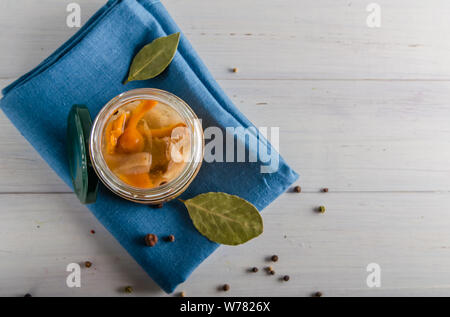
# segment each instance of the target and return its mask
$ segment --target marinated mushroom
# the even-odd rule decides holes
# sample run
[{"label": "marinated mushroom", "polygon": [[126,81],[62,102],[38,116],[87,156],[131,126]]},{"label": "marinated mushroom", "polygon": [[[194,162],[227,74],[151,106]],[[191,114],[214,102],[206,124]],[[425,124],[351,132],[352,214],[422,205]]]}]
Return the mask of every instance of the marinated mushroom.
[{"label": "marinated mushroom", "polygon": [[171,106],[152,100],[137,100],[124,105],[113,114],[108,121],[104,131],[103,156],[109,168],[116,176],[129,185],[143,189],[158,187],[176,178],[182,171],[190,157],[190,132],[178,113]]}]

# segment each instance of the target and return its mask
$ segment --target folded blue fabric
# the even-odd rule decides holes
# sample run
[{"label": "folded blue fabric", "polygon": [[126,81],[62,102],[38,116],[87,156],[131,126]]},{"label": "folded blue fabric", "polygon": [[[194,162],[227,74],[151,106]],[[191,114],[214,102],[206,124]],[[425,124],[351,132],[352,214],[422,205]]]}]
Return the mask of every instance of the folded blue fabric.
[{"label": "folded blue fabric", "polygon": [[[218,85],[184,36],[182,34],[178,51],[171,65],[158,78],[123,85],[132,58],[143,46],[156,38],[180,31],[160,2],[152,0],[111,0],[102,8],[66,43],[36,68],[3,90],[4,97],[0,102],[1,108],[18,129],[47,162],[68,185],[72,187],[66,155],[66,120],[72,104],[86,104],[93,117],[110,99],[123,92],[134,88],[151,87],[169,91],[186,101],[203,121],[203,127],[254,127],[231,102]],[[119,198],[104,187],[100,186],[97,202],[88,206],[98,219],[156,282],[167,292],[172,292],[179,283],[183,282],[198,265],[219,246],[196,232],[183,204],[178,201],[169,202],[157,211]],[[204,192],[219,191],[237,195],[251,202],[261,211],[298,178],[280,157],[278,172],[261,174],[262,161],[251,163],[228,163],[222,162],[204,163],[197,177],[182,197],[187,199]],[[146,247],[142,239],[148,232],[163,236],[174,233],[177,242],[170,244],[161,243],[152,248]],[[265,138],[258,138],[259,145],[266,145]]]}]

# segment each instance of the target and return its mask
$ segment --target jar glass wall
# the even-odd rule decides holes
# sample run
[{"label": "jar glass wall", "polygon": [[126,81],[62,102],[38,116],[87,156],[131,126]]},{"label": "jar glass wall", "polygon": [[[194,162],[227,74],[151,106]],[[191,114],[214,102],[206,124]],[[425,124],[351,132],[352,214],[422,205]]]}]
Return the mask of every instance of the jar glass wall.
[{"label": "jar glass wall", "polygon": [[[93,166],[96,173],[105,186],[113,192],[121,197],[135,202],[149,204],[157,204],[165,202],[178,196],[185,191],[197,174],[202,164],[204,148],[204,139],[201,124],[193,110],[182,100],[176,96],[168,92],[162,90],[146,88],[129,91],[121,94],[113,99],[104,106],[99,113],[94,121],[91,132],[90,139],[90,155]],[[188,154],[186,158],[184,166],[177,176],[167,182],[163,182],[159,186],[152,188],[141,188],[132,186],[126,183],[111,170],[106,161],[103,149],[105,134],[104,132],[110,118],[121,109],[134,102],[143,100],[152,100],[169,107],[175,111],[184,122],[185,126],[189,132],[189,139],[190,143]]]}]

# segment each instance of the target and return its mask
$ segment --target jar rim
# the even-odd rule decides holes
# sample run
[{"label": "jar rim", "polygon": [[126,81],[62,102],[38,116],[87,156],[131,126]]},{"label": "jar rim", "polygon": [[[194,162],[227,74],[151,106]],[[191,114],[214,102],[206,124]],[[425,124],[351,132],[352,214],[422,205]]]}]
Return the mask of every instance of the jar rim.
[{"label": "jar rim", "polygon": [[[186,189],[196,176],[202,164],[204,151],[204,141],[203,130],[201,126],[201,122],[195,113],[185,101],[171,93],[163,90],[152,88],[142,88],[132,90],[122,93],[111,100],[103,107],[97,115],[93,123],[89,143],[89,151],[92,164],[97,175],[104,185],[120,197],[139,203],[154,204],[158,204],[175,198],[181,194]],[[131,102],[148,99],[155,100],[161,102],[174,109],[185,122],[190,132],[191,137],[190,156],[183,169],[176,177],[163,185],[153,188],[145,189],[132,186],[125,183],[110,170],[103,156],[102,145],[103,147],[103,132],[110,116],[118,109]]]}]

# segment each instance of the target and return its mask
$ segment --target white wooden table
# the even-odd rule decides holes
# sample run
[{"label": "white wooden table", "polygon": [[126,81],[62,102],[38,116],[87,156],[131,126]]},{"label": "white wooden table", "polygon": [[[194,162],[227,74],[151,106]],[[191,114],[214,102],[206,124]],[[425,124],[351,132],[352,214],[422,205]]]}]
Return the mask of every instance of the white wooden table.
[{"label": "white wooden table", "polygon": [[[164,0],[166,6],[223,87],[239,108],[258,126],[281,126],[280,151],[289,164],[301,174],[302,194],[284,194],[264,211],[265,233],[259,238],[241,247],[222,247],[202,264],[178,290],[190,296],[307,296],[319,290],[326,296],[450,295],[450,18],[450,2],[446,0],[378,0],[381,10],[381,28],[369,28],[366,23],[368,1],[342,0],[235,0],[221,1],[199,0]],[[1,112],[0,114],[0,296],[20,296],[29,292],[36,296],[124,296],[120,289],[131,284],[135,291],[132,295],[165,295],[50,169]],[[35,66],[77,31],[66,26],[66,0],[0,0],[0,88]],[[68,288],[65,284],[67,263],[93,262],[92,269],[82,269],[82,288]],[[245,272],[250,266],[267,267],[266,257],[276,253],[280,259],[274,266],[277,274],[290,274],[291,280],[286,283],[260,272],[256,274]],[[381,288],[369,288],[366,283],[368,263],[378,263],[381,267]],[[83,23],[103,4],[105,0],[79,0]],[[217,291],[217,286],[228,282],[232,289],[225,294]],[[313,212],[320,204],[328,209],[324,215]],[[228,70],[233,66],[240,68],[236,75]],[[321,187],[329,187],[330,193],[320,193]]]}]

